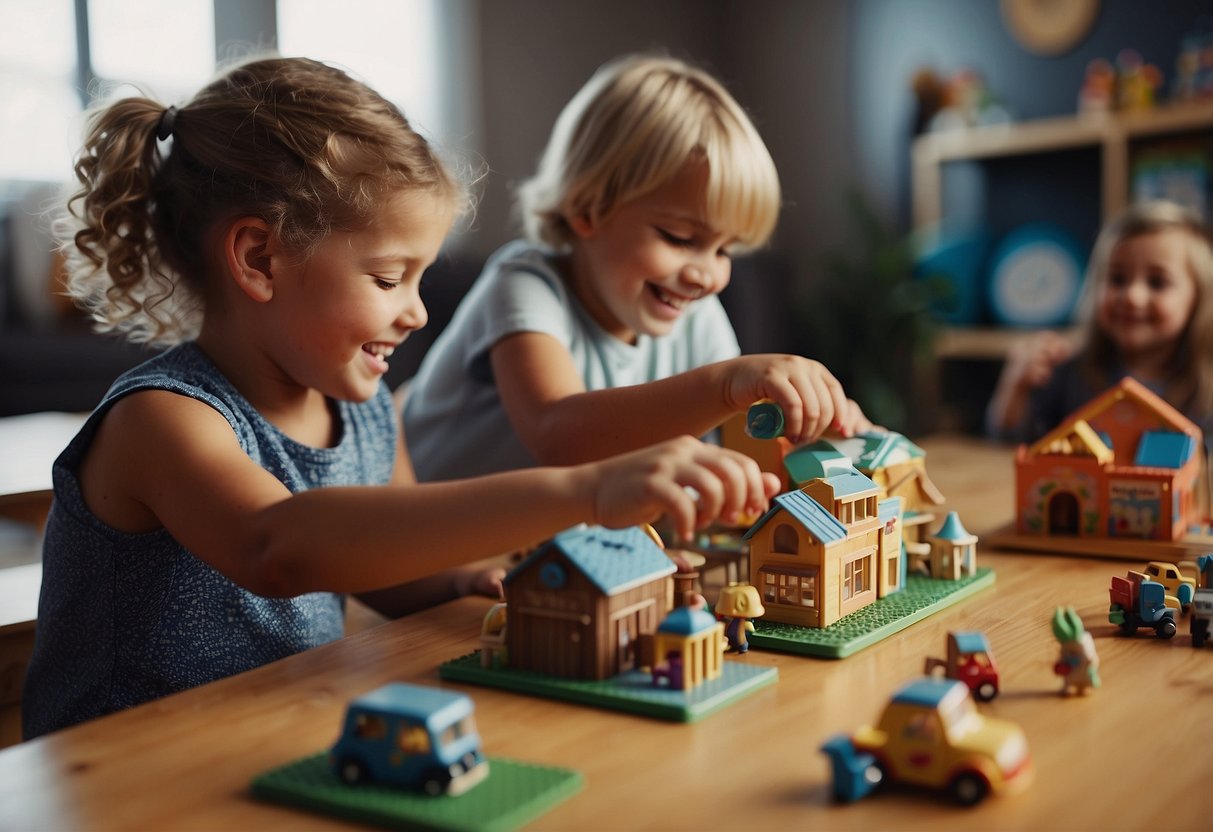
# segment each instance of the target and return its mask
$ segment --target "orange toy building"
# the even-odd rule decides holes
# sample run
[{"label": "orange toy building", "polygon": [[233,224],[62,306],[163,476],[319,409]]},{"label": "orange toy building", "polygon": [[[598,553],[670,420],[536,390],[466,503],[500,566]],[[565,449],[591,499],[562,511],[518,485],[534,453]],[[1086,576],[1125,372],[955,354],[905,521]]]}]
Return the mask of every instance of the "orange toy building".
[{"label": "orange toy building", "polygon": [[1201,429],[1140,383],[1128,377],[1067,417],[1060,425],[1031,446],[1020,446],[1016,456],[1016,527],[1019,534],[1084,538],[1128,538],[1168,541],[1178,540],[1197,518],[1195,490],[1200,470]]}]

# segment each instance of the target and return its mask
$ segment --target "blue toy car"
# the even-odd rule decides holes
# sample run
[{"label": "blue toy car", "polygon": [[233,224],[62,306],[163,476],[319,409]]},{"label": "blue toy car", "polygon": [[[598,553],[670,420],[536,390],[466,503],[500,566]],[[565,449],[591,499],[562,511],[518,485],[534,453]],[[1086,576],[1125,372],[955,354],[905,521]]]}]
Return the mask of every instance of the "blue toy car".
[{"label": "blue toy car", "polygon": [[348,705],[342,734],[330,751],[330,763],[335,774],[348,784],[376,782],[435,795],[457,795],[467,791],[487,776],[489,765],[481,750],[481,741],[474,723],[472,699],[462,693],[402,683],[391,683],[357,698]]}]

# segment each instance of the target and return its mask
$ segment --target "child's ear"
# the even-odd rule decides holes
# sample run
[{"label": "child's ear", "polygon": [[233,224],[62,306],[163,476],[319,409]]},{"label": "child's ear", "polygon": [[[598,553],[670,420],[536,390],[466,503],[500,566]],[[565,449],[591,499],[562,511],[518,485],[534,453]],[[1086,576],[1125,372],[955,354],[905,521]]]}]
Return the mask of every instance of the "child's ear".
[{"label": "child's ear", "polygon": [[571,230],[580,238],[587,239],[593,236],[595,229],[595,225],[588,212],[578,212],[566,215],[566,221]]},{"label": "child's ear", "polygon": [[271,267],[272,234],[264,220],[256,217],[242,217],[232,222],[228,227],[224,237],[224,249],[225,265],[230,276],[246,295],[257,302],[267,302],[273,295],[273,277]]}]

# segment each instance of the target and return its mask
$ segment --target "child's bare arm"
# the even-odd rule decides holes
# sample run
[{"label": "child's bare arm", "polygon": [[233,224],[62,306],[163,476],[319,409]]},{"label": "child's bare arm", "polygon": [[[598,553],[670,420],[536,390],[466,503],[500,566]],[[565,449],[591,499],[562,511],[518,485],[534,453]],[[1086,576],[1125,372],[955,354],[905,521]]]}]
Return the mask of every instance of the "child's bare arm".
[{"label": "child's bare arm", "polygon": [[640,385],[588,392],[565,346],[544,333],[520,333],[504,339],[493,347],[491,355],[494,377],[504,406],[522,442],[542,464],[568,464],[600,458],[640,447],[658,440],[684,434],[703,435],[759,399],[774,399],[784,410],[786,436],[793,442],[814,439],[829,429],[848,435],[871,426],[857,405],[848,399],[840,384],[821,363],[797,356],[777,354],[750,355],[711,364],[669,378]]},{"label": "child's bare arm", "polygon": [[187,549],[241,586],[266,596],[285,596],[320,590],[360,592],[391,586],[537,542],[562,529],[584,521],[618,527],[653,521],[666,513],[682,537],[716,517],[762,511],[778,485],[748,458],[684,437],[604,462],[561,469],[531,469],[469,480],[421,485],[319,488],[294,494],[244,453],[225,418],[203,403],[165,391],[132,394],[117,403],[106,419],[81,473],[87,504],[102,520],[127,532],[166,529]]},{"label": "child's bare arm", "polygon": [[1028,415],[1028,404],[1032,391],[1048,382],[1057,366],[1070,357],[1074,348],[1070,341],[1056,332],[1046,331],[1017,343],[1010,352],[988,407],[987,423],[994,434],[1003,435],[1013,433],[1022,427]]}]

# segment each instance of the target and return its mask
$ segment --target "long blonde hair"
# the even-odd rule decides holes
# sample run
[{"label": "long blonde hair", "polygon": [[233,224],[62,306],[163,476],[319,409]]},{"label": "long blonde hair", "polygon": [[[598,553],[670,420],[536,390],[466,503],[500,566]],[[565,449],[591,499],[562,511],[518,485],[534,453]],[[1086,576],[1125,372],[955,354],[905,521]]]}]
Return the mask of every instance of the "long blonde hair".
[{"label": "long blonde hair", "polygon": [[262,58],[230,68],[178,110],[144,97],[124,98],[91,113],[75,171],[81,187],[68,200],[70,216],[60,229],[71,236],[64,248],[69,261],[69,293],[91,314],[100,329],[122,331],[131,341],[170,344],[195,336],[200,326],[207,292],[206,275],[216,264],[207,239],[218,223],[242,216],[259,216],[289,246],[305,257],[334,229],[355,230],[366,227],[384,194],[402,189],[418,189],[449,197],[458,210],[467,205],[467,191],[395,106],[339,69],[303,58]]},{"label": "long blonde hair", "polygon": [[1098,326],[1094,312],[1097,293],[1102,283],[1107,280],[1113,251],[1123,242],[1139,235],[1174,229],[1182,231],[1187,242],[1186,261],[1195,283],[1196,295],[1192,314],[1182,335],[1172,379],[1166,389],[1167,398],[1173,404],[1191,413],[1206,416],[1213,414],[1213,241],[1199,214],[1170,201],[1154,200],[1134,204],[1102,229],[1093,248],[1088,266],[1081,315],[1086,324],[1086,334],[1081,354],[1084,370],[1092,380],[1106,383],[1107,369],[1117,363],[1117,348],[1109,336]]},{"label": "long blonde hair", "polygon": [[692,158],[701,157],[709,164],[708,213],[715,226],[737,233],[740,251],[763,246],[775,229],[781,200],[778,176],[771,155],[745,112],[720,83],[707,73],[680,60],[662,56],[636,55],[621,57],[601,67],[563,109],[556,122],[535,175],[517,187],[517,205],[527,237],[562,251],[574,239],[566,217],[584,215],[599,221],[625,203],[668,183]]}]

